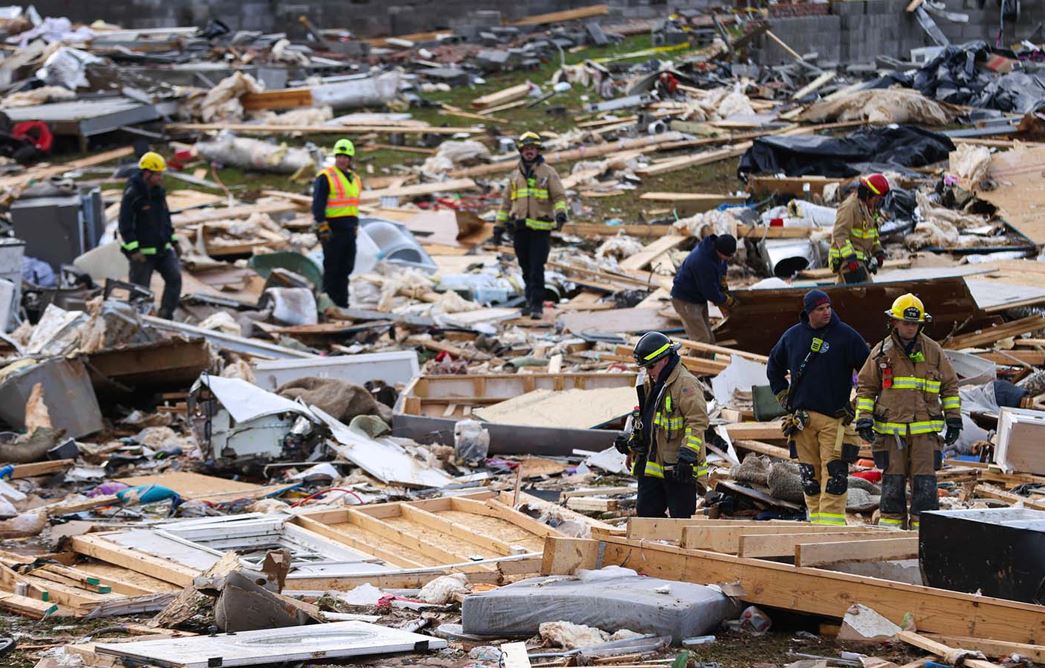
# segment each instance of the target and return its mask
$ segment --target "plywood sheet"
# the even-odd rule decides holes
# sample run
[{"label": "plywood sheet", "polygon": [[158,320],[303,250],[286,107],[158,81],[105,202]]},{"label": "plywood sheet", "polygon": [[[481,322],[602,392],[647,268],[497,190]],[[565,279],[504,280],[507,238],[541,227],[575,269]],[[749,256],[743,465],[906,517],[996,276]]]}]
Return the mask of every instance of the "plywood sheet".
[{"label": "plywood sheet", "polygon": [[619,387],[588,390],[577,389],[560,392],[545,390],[536,390],[473,412],[479,419],[500,424],[513,424],[534,427],[547,427],[585,429],[592,428],[629,413],[637,401],[634,387]]},{"label": "plywood sheet", "polygon": [[147,485],[159,485],[172,489],[184,498],[189,499],[203,498],[208,496],[239,492],[249,493],[260,489],[258,485],[190,472],[178,471],[156,475],[140,476],[117,479],[130,486]]},{"label": "plywood sheet", "polygon": [[1045,146],[1032,148],[1019,148],[992,156],[989,175],[998,185],[994,190],[976,193],[981,197],[999,207],[1007,221],[1038,245],[1045,243]]},{"label": "plywood sheet", "polygon": [[565,313],[560,319],[566,330],[576,334],[588,333],[597,334],[636,333],[663,329],[668,330],[678,327],[676,323],[660,315],[658,308],[633,308],[607,311]]}]

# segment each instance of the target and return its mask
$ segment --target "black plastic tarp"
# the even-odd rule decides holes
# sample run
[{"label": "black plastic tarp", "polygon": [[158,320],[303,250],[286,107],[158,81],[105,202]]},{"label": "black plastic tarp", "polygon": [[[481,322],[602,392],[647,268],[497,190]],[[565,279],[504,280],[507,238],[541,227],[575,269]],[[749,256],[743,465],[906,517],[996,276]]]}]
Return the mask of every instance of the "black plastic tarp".
[{"label": "black plastic tarp", "polygon": [[947,136],[911,126],[893,125],[893,126],[861,128],[843,139],[824,136],[773,136],[756,139],[750,149],[742,156],[738,170],[742,177],[747,174],[784,174],[788,176],[818,175],[832,177],[851,177],[865,172],[887,168],[920,167],[946,159],[955,146]]}]

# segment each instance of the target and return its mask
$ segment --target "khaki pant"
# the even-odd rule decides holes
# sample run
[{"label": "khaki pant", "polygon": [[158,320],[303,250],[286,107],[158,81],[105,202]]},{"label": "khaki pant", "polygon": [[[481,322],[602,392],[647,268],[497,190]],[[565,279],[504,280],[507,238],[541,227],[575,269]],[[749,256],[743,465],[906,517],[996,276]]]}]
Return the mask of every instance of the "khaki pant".
[{"label": "khaki pant", "polygon": [[[902,448],[893,435],[879,435],[873,447],[874,463],[883,473],[879,524],[891,527],[917,529],[919,516],[922,510],[936,510],[939,506],[935,471],[942,461],[941,440],[937,434],[920,434],[901,438]],[[908,480],[911,488],[911,498],[908,510],[907,493]]]},{"label": "khaki pant", "polygon": [[692,341],[713,344],[715,340],[710,324],[707,303],[695,304],[672,297],[673,306],[683,323],[687,338]]},{"label": "khaki pant", "polygon": [[843,427],[838,419],[808,410],[809,422],[794,438],[799,461],[800,473],[809,521],[815,524],[846,526],[846,516],[848,465],[842,459],[842,448],[844,443],[853,443],[855,432],[850,428]]}]

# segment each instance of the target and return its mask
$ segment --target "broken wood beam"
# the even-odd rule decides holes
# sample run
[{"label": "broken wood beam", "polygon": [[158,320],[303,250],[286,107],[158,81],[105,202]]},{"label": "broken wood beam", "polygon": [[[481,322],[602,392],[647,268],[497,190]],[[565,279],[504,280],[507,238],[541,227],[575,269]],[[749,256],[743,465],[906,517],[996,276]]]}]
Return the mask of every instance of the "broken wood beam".
[{"label": "broken wood beam", "polygon": [[836,527],[821,525],[796,526],[790,529],[778,526],[754,527],[724,527],[700,525],[683,527],[680,545],[685,548],[702,549],[731,554],[737,554],[740,548],[742,537],[769,534],[776,536],[790,534],[817,534],[826,533],[838,536],[840,531],[842,534],[875,533],[882,533],[887,530],[876,527]]},{"label": "broken wood beam", "polygon": [[874,561],[908,559],[916,559],[919,555],[918,539],[916,535],[905,537],[888,537],[856,542],[846,541],[830,542],[826,541],[817,543],[805,542],[796,546],[792,552],[796,566],[819,566],[848,561]]},{"label": "broken wood beam", "polygon": [[957,349],[986,346],[1004,339],[1039,330],[1045,329],[1045,316],[1029,316],[1011,322],[944,339],[943,346],[948,349]]},{"label": "broken wood beam", "polygon": [[12,479],[18,479],[46,475],[67,470],[75,464],[75,459],[63,459],[59,460],[55,460],[13,465],[11,476]]},{"label": "broken wood beam", "polygon": [[[832,531],[789,534],[759,534],[742,533],[739,541],[737,555],[747,557],[796,557],[798,550],[808,547],[839,546],[852,547],[848,552],[862,555],[855,559],[842,558],[837,561],[855,560],[860,561],[885,559],[918,558],[917,536],[896,538],[896,532],[891,532],[894,536],[883,536],[884,530],[865,531],[865,527],[837,527],[838,531]],[[913,549],[913,556],[870,556],[864,559],[862,553],[891,555],[903,549],[902,554],[909,555]],[[906,542],[902,544],[878,545],[890,541]],[[808,566],[817,564],[804,562],[800,565],[796,560],[796,565]],[[824,552],[830,554],[830,548],[825,548]]]},{"label": "broken wood beam", "polygon": [[725,355],[741,357],[748,360],[758,362],[764,364],[768,363],[768,356],[752,353],[734,348],[701,342],[697,342],[682,338],[678,338],[674,340],[686,349]]},{"label": "broken wood beam", "polygon": [[901,631],[896,637],[906,643],[942,658],[950,665],[962,665],[971,668],[1002,668],[997,664],[986,660],[975,658],[970,658],[969,654],[976,654],[966,650],[953,648],[942,643],[912,631]]},{"label": "broken wood beam", "polygon": [[784,438],[782,431],[782,424],[780,420],[769,422],[744,422],[725,425],[726,430],[732,440],[750,440],[779,439]]},{"label": "broken wood beam", "polygon": [[914,624],[924,632],[982,637],[1000,641],[1032,643],[1045,636],[1045,606],[1036,605],[813,568],[803,567],[700,550],[690,550],[662,544],[608,536],[599,540],[546,538],[542,571],[544,575],[570,575],[578,568],[598,568],[615,565],[632,568],[644,575],[701,584],[738,583],[744,593],[740,598],[749,603],[842,619],[854,601],[869,601],[877,612],[895,623],[901,623],[905,615],[912,614]]},{"label": "broken wood beam", "polygon": [[363,126],[323,125],[293,126],[269,124],[237,123],[220,124],[196,123],[171,123],[166,126],[171,132],[212,132],[226,130],[242,134],[251,134],[255,133],[280,135],[293,133],[316,134],[336,134],[350,136],[356,136],[371,133],[429,134],[451,135],[460,133],[473,134],[484,132],[483,128],[469,127],[405,126]]},{"label": "broken wood beam", "polygon": [[772,445],[755,440],[734,440],[734,446],[738,448],[784,460],[788,460],[791,458],[788,448]]},{"label": "broken wood beam", "polygon": [[509,25],[521,26],[540,25],[555,23],[560,23],[573,20],[577,20],[605,15],[609,13],[609,7],[605,4],[598,4],[574,9],[526,17],[509,23]]},{"label": "broken wood beam", "polygon": [[475,109],[484,109],[516,101],[523,98],[528,97],[531,85],[529,81],[492,93],[476,98],[471,102],[471,107]]}]

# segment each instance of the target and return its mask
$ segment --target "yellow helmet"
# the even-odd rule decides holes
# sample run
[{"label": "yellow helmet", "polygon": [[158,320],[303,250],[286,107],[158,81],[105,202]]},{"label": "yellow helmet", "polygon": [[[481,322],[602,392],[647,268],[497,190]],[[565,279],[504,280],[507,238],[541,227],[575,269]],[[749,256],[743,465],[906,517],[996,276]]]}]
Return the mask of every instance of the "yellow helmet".
[{"label": "yellow helmet", "polygon": [[540,136],[536,132],[528,131],[521,134],[516,143],[519,150],[526,146],[530,146],[531,145],[543,150],[543,144]]},{"label": "yellow helmet", "polygon": [[896,320],[900,320],[910,322],[925,323],[931,321],[931,317],[925,312],[924,306],[922,301],[912,293],[906,293],[896,298],[889,310],[885,311],[885,314]]},{"label": "yellow helmet", "polygon": [[162,172],[166,170],[166,163],[163,157],[159,154],[155,152],[150,151],[143,154],[139,160],[138,167],[143,170],[158,172]]},{"label": "yellow helmet", "polygon": [[346,155],[354,158],[355,152],[354,145],[352,141],[346,138],[347,139],[341,139],[336,142],[334,146],[333,153],[335,156],[340,155]]}]

